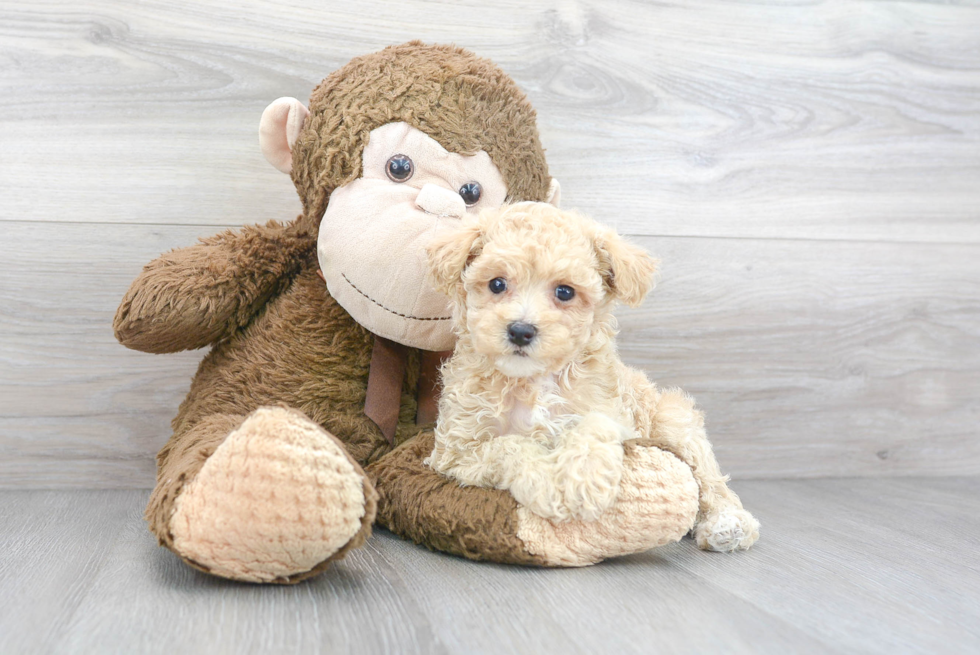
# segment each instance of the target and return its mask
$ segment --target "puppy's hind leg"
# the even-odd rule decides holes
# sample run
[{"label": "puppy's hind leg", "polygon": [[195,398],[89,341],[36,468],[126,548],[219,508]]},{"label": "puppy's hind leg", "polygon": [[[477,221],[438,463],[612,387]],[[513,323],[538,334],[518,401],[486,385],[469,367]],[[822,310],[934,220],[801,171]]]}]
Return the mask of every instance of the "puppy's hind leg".
[{"label": "puppy's hind leg", "polygon": [[695,408],[694,401],[680,390],[667,390],[657,393],[653,411],[650,436],[662,447],[675,455],[690,466],[700,487],[700,499],[698,519],[693,533],[699,547],[706,550],[723,551],[745,550],[752,546],[759,537],[759,522],[743,508],[738,496],[727,486],[728,477],[722,474],[705,431],[703,414]]}]

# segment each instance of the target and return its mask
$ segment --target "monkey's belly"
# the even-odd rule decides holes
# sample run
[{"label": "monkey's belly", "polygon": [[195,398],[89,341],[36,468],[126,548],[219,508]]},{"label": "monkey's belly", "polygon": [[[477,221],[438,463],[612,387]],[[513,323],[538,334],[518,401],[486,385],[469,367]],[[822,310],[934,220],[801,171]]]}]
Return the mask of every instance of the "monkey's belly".
[{"label": "monkey's belly", "polygon": [[[215,414],[248,414],[259,407],[284,404],[302,412],[347,444],[357,461],[368,461],[388,450],[387,442],[363,411],[373,340],[373,335],[354,321],[329,295],[314,269],[307,269],[279,296],[271,300],[265,308],[248,326],[226,342],[217,345],[202,361],[189,393],[173,423],[175,432],[182,432],[207,416]],[[414,388],[418,374],[418,355],[413,351],[409,361],[406,388]],[[403,396],[403,415],[414,415],[414,397],[406,392]]]}]

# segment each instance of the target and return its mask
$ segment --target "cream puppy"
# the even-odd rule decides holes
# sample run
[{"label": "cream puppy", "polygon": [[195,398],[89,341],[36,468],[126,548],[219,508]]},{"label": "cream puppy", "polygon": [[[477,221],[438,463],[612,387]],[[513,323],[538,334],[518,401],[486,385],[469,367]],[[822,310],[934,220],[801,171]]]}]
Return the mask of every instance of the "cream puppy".
[{"label": "cream puppy", "polygon": [[654,284],[655,262],[642,250],[584,216],[542,203],[517,203],[464,219],[459,229],[434,240],[428,249],[433,285],[451,298],[458,341],[452,358],[442,367],[443,386],[433,452],[426,464],[463,484],[508,489],[517,501],[540,516],[557,521],[595,519],[616,500],[623,466],[623,441],[649,437],[690,465],[702,490],[696,536],[702,548],[725,550],[746,549],[758,538],[758,524],[728,488],[703,430],[703,418],[683,392],[658,390],[642,373],[623,364],[617,354],[614,338],[618,327],[611,311],[618,300],[637,307]]}]

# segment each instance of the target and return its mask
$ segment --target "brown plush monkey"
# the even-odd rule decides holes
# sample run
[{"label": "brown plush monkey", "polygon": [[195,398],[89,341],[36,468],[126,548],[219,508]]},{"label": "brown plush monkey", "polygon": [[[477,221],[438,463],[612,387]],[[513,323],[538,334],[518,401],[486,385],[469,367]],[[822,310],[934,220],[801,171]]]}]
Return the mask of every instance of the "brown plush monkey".
[{"label": "brown plush monkey", "polygon": [[493,64],[458,48],[414,42],[355,59],[325,79],[313,92],[308,110],[293,98],[276,101],[264,113],[259,136],[264,155],[281,170],[290,173],[304,208],[297,220],[226,232],[164,255],[147,265],[131,286],[117,312],[113,328],[119,341],[129,347],[156,354],[211,346],[173,423],[173,436],[159,454],[157,483],[145,515],[158,540],[191,566],[229,579],[292,583],[315,574],[365,540],[375,519],[395,532],[437,549],[474,558],[526,564],[579,565],[677,540],[693,526],[698,489],[686,464],[641,440],[628,445],[622,500],[598,522],[552,525],[521,509],[505,491],[459,487],[420,464],[432,449],[431,425],[437,352],[453,347],[447,300],[424,283],[424,245],[464,214],[511,200],[557,201],[558,187],[549,176],[531,105],[509,77]]}]

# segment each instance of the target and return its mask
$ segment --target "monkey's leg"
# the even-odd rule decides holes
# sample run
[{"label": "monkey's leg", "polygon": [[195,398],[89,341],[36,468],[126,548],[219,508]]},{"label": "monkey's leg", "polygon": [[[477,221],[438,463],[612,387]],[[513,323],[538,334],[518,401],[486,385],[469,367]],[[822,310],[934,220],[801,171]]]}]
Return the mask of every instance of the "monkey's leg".
[{"label": "monkey's leg", "polygon": [[722,474],[705,431],[703,414],[695,408],[693,399],[678,390],[668,390],[656,393],[650,433],[655,444],[671,452],[691,467],[700,487],[700,507],[694,535],[699,547],[707,550],[724,551],[745,550],[752,546],[759,538],[759,522],[744,509],[738,497],[727,485],[728,477]]},{"label": "monkey's leg", "polygon": [[458,483],[424,466],[422,462],[433,450],[434,436],[423,432],[366,468],[379,493],[378,522],[393,532],[434,549],[474,559],[506,563],[551,566],[585,566],[613,557],[640,552],[681,539],[693,527],[698,505],[698,489],[689,467],[671,454],[653,446],[649,439],[625,442],[624,468],[617,501],[594,521],[551,522],[519,505],[507,491],[476,487],[460,487]]},{"label": "monkey's leg", "polygon": [[375,515],[377,495],[358,464],[348,454],[339,441],[300,412],[282,407],[263,407],[247,416],[216,414],[203,419],[183,433],[175,434],[158,456],[158,481],[146,510],[146,518],[159,541],[195,568],[223,577],[252,582],[294,583],[313,575],[367,539]]}]

